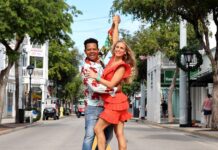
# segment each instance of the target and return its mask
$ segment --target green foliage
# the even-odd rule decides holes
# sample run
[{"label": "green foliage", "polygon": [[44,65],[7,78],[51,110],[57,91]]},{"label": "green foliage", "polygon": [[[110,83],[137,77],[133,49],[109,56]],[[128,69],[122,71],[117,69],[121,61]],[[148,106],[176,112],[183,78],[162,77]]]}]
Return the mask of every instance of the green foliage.
[{"label": "green foliage", "polygon": [[[132,36],[126,31],[121,31],[121,35],[127,42],[135,53],[136,54],[138,71],[138,75],[136,80],[139,82],[146,78],[147,72],[147,63],[146,59],[141,61],[140,56],[144,56],[146,58],[150,55],[154,55],[157,51],[161,51],[163,53],[171,60],[175,62],[177,54],[179,51],[179,24],[177,15],[172,15],[171,18],[166,15],[172,14],[165,11],[166,6],[164,5],[171,2],[169,1],[145,0],[141,1],[137,0],[133,1],[115,0],[112,8],[112,12],[115,11],[120,11],[125,14],[133,14],[134,18],[146,21],[145,25],[141,26],[140,30],[138,31]],[[194,30],[192,26],[188,23],[188,45],[199,45],[199,43],[195,37]],[[125,87],[125,91],[129,91],[130,87]]]},{"label": "green foliage", "polygon": [[[69,51],[70,46],[69,43],[60,44],[58,41],[54,40],[53,40],[48,44],[50,44],[49,49],[49,78],[55,81],[58,81],[67,80],[69,77],[71,81],[71,78],[77,74],[78,70],[77,65],[73,64],[73,61],[77,62],[79,60],[75,60],[77,56],[77,52],[73,52]],[[76,49],[72,51],[77,51]]]},{"label": "green foliage", "polygon": [[80,98],[82,98],[84,96],[83,93],[82,85],[82,81],[81,76],[80,78],[78,74],[77,76],[73,78],[71,82],[67,83],[65,87],[67,92],[66,95],[67,93],[68,98],[74,101],[74,102]]},{"label": "green foliage", "polygon": [[210,24],[208,15],[211,14],[211,19],[213,19],[217,26],[218,24],[218,4],[216,0],[209,0],[205,1],[199,0],[161,0],[163,1],[157,0],[137,0],[133,1],[119,0],[115,0],[111,9],[111,12],[118,11],[122,12],[124,14],[132,14],[135,18],[140,19],[149,23],[153,25],[158,24],[162,22],[169,22],[174,21],[172,22],[177,22],[180,18],[185,20],[192,25],[197,38],[198,39],[200,44],[204,44],[205,45],[203,46],[208,48],[208,44],[204,43],[203,39],[204,34],[205,35],[207,39],[209,34],[208,31],[209,30],[208,25]]},{"label": "green foliage", "polygon": [[[50,40],[49,53],[49,79],[54,81],[55,85],[56,88],[60,88],[57,93],[60,99],[61,98],[72,98],[72,93],[77,93],[72,91],[70,90],[74,90],[71,84],[79,83],[75,79],[79,71],[79,65],[80,57],[78,50],[73,48],[74,44],[74,42],[69,40],[60,42],[61,41],[53,40],[51,42]],[[78,84],[74,87],[79,89],[80,84]]]},{"label": "green foliage", "polygon": [[6,55],[11,59],[8,60],[14,62],[19,58],[20,54],[20,53],[16,51],[11,50],[7,50],[9,51],[6,51]]},{"label": "green foliage", "polygon": [[132,14],[135,18],[139,18],[148,22],[153,23],[160,21],[160,22],[173,20],[175,21],[179,19],[179,17],[182,17],[182,19],[188,19],[191,21],[196,21],[204,16],[206,16],[210,13],[217,8],[218,4],[216,0],[209,0],[205,1],[199,0],[150,0],[133,0],[135,1],[127,0],[114,0],[113,5],[111,9],[111,12],[119,11],[124,14]]},{"label": "green foliage", "polygon": [[[74,6],[69,6],[65,1],[61,0],[48,0],[44,1],[40,0],[0,0],[0,41],[6,48],[6,53],[9,57],[9,61],[14,62],[17,57],[14,53],[13,50],[17,51],[25,36],[27,33],[31,38],[31,42],[36,43],[43,44],[45,41],[53,39],[64,40],[69,39],[68,33],[71,33],[71,24],[73,21],[73,15],[81,14],[81,12],[77,10]],[[15,39],[16,36],[15,47],[13,48],[9,46],[9,42]]]},{"label": "green foliage", "polygon": [[15,32],[18,36],[23,37],[27,33],[31,37],[31,41],[38,43],[43,43],[47,40],[57,38],[63,39],[68,36],[66,33],[71,32],[70,26],[73,21],[72,14],[82,13],[74,7],[70,6],[62,0],[57,1],[55,0],[48,0],[44,1],[40,0],[8,0],[6,1],[2,0],[0,3],[0,38],[10,40],[14,38]]},{"label": "green foliage", "polygon": [[135,80],[136,81],[134,81],[130,84],[125,84],[122,86],[122,90],[126,95],[130,96],[134,94],[134,93],[139,91],[140,89],[140,82],[139,82]]}]

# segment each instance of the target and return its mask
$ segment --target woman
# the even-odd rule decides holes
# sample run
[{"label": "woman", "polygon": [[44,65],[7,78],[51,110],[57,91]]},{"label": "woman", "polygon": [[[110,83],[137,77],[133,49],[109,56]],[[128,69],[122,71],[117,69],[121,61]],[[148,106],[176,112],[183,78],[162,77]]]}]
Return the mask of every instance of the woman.
[{"label": "woman", "polygon": [[206,98],[204,100],[202,106],[202,111],[203,111],[206,124],[206,128],[210,126],[210,123],[212,111],[212,97],[209,93]]},{"label": "woman", "polygon": [[[114,96],[107,94],[102,94],[101,96],[104,101],[104,111],[100,115],[99,119],[95,127],[95,131],[98,143],[98,150],[106,150],[105,141],[104,129],[111,124],[114,124],[114,129],[118,142],[119,150],[126,150],[127,148],[123,130],[125,121],[129,120],[133,116],[128,112],[129,104],[128,99],[125,94],[121,92],[117,92]],[[110,89],[119,85],[122,83],[130,83],[136,65],[133,51],[129,48],[125,41],[121,40],[114,44],[112,51],[113,56],[104,70],[102,77],[91,70],[88,72],[87,76],[95,79],[102,84],[106,86]]]}]

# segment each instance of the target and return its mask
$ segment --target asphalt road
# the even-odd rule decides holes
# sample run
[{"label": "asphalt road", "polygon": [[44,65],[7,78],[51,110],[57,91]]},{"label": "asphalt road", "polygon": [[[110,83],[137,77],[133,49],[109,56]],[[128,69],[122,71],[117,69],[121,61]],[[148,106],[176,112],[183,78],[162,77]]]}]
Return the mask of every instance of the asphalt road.
[{"label": "asphalt road", "polygon": [[[81,148],[84,132],[84,118],[82,117],[78,119],[74,116],[56,120],[52,120],[44,121],[40,124],[36,126],[20,130],[6,134],[0,136],[0,150],[81,150]],[[125,129],[126,139],[127,137],[128,150],[217,150],[218,146],[218,140],[194,135],[188,133],[176,131],[146,124],[142,123],[138,123],[134,121],[129,121],[126,125]],[[116,138],[115,135],[110,145],[112,150],[118,150]]]}]

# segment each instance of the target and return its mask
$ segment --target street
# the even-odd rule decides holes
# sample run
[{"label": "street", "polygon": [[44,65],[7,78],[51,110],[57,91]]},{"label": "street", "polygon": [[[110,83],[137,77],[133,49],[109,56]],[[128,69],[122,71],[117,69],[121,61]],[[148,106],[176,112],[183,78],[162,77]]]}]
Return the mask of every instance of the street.
[{"label": "street", "polygon": [[[81,148],[84,132],[84,117],[79,118],[79,119],[73,116],[56,120],[52,120],[44,121],[40,124],[36,126],[20,130],[3,135],[0,136],[0,149],[3,150],[81,150]],[[141,122],[129,121],[126,125],[125,132],[127,139],[128,150],[193,150],[217,150],[218,144],[218,140],[199,136],[173,130],[163,128],[155,126],[149,124],[145,124]],[[112,150],[117,150],[117,143],[115,135],[110,145]]]}]

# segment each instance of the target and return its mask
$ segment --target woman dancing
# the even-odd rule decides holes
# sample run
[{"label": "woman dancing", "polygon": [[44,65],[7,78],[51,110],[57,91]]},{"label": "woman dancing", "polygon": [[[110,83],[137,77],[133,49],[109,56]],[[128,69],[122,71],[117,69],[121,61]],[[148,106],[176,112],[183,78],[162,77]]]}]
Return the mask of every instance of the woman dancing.
[{"label": "woman dancing", "polygon": [[[99,119],[96,124],[95,129],[94,129],[96,134],[98,145],[99,150],[106,150],[106,144],[104,132],[104,129],[111,124],[115,125],[114,126],[114,130],[118,141],[119,150],[126,150],[127,148],[126,140],[124,134],[124,122],[130,119],[132,116],[128,111],[129,106],[128,97],[121,91],[116,93],[112,96],[109,94],[101,94],[101,96],[104,101],[104,111],[100,115]],[[87,74],[88,77],[96,79],[100,83],[108,87],[108,90],[119,85],[122,85],[122,83],[130,83],[134,73],[136,69],[136,64],[135,57],[133,51],[129,47],[124,40],[120,40],[114,44],[112,51],[113,55],[108,64],[104,70],[102,76],[96,73],[91,69]]]}]

